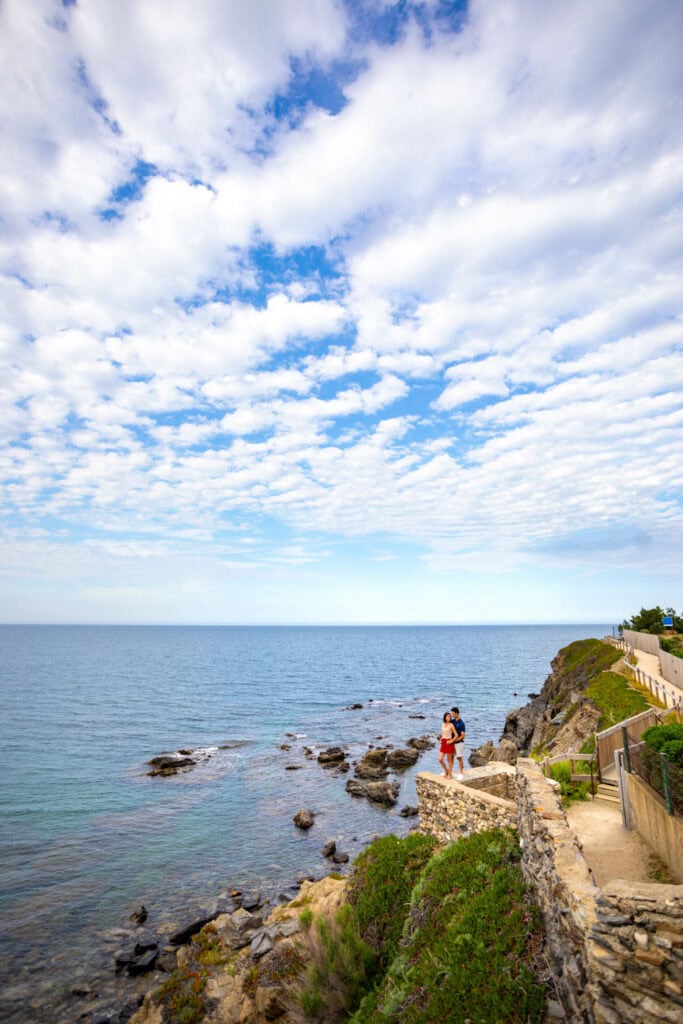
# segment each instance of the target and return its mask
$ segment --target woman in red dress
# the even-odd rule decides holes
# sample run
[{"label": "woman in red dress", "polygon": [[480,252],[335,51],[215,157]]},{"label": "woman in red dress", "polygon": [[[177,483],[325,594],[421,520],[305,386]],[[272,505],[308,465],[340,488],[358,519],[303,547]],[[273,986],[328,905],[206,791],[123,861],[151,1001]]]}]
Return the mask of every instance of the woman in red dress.
[{"label": "woman in red dress", "polygon": [[439,761],[443,769],[442,775],[447,778],[452,778],[452,772],[454,760],[456,733],[455,729],[452,723],[452,717],[450,712],[445,712],[443,719],[439,757]]}]

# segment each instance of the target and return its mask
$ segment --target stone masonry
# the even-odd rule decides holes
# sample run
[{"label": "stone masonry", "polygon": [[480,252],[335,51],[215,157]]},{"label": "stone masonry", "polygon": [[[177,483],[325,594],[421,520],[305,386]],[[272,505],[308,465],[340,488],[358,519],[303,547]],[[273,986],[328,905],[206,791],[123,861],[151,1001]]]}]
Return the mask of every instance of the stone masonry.
[{"label": "stone masonry", "polygon": [[562,1006],[550,1002],[550,1014],[574,1024],[673,1024],[683,1020],[683,886],[615,881],[601,889],[595,885],[577,838],[569,826],[554,784],[545,779],[537,762],[520,758],[515,769],[499,762],[469,771],[461,785],[428,772],[417,776],[421,830],[446,843],[475,831],[507,825],[517,826],[522,852],[522,869],[543,914],[547,957]]},{"label": "stone masonry", "polygon": [[416,780],[420,809],[420,830],[434,836],[441,842],[449,842],[484,829],[516,826],[515,786],[516,772],[514,767],[501,763],[492,763],[485,766],[469,770],[465,782],[460,783],[429,772],[419,773]]}]

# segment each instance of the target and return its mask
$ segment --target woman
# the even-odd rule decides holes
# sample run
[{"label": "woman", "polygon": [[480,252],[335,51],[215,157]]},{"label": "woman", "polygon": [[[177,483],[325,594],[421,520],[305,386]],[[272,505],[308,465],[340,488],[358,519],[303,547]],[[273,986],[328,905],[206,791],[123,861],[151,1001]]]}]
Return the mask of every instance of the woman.
[{"label": "woman", "polygon": [[452,778],[452,772],[454,760],[456,733],[455,729],[452,723],[452,717],[450,712],[446,712],[443,717],[443,721],[441,733],[441,740],[439,756],[439,761],[443,769],[442,775],[447,778]]}]

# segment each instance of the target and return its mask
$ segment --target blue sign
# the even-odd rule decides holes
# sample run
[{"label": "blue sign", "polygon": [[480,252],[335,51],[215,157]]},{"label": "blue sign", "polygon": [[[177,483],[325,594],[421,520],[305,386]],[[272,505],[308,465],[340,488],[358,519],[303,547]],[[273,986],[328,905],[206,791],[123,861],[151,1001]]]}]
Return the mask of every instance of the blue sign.
[{"label": "blue sign", "polygon": [[669,616],[663,616],[662,621],[663,626],[671,628],[673,627],[673,617]]}]

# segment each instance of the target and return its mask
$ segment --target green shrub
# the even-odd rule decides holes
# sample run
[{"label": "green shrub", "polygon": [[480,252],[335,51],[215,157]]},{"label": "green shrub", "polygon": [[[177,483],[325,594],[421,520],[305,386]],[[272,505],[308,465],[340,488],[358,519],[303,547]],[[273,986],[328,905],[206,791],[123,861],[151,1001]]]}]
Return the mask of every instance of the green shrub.
[{"label": "green shrub", "polygon": [[622,676],[612,672],[604,671],[594,679],[586,690],[586,694],[601,711],[601,717],[598,724],[598,731],[605,729],[637,714],[648,709],[650,705],[643,694],[629,686],[628,681]]},{"label": "green shrub", "polygon": [[358,1005],[362,997],[371,986],[376,972],[376,958],[370,948],[360,937],[356,917],[352,908],[347,905],[342,907],[333,920],[317,916],[312,927],[302,937],[299,954],[307,967],[296,977],[290,988],[288,1001],[289,1019],[293,1024],[305,1024],[309,1022],[323,1022],[327,1024],[342,1024]]},{"label": "green shrub", "polygon": [[655,751],[665,754],[668,760],[675,764],[683,765],[683,723],[671,723],[663,725],[653,726],[643,732],[642,738],[647,747]]},{"label": "green shrub", "polygon": [[396,954],[413,887],[438,845],[433,837],[413,833],[402,840],[391,834],[374,841],[355,860],[347,892],[348,901],[355,911],[360,934],[377,956],[383,970]]},{"label": "green shrub", "polygon": [[414,890],[401,945],[380,988],[364,999],[351,1024],[386,1024],[389,1020],[409,1024],[440,1024],[452,1020],[467,1020],[474,1024],[536,1024],[544,1018],[545,994],[535,975],[536,959],[541,953],[540,913],[528,897],[519,866],[520,850],[511,831],[493,830],[466,837],[442,849],[430,860]]}]

